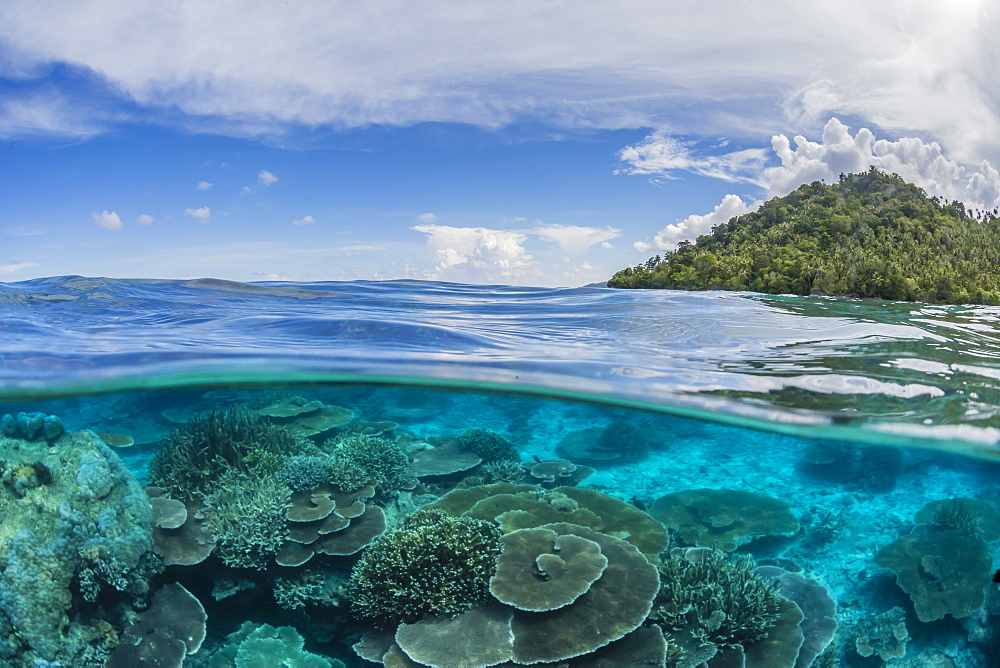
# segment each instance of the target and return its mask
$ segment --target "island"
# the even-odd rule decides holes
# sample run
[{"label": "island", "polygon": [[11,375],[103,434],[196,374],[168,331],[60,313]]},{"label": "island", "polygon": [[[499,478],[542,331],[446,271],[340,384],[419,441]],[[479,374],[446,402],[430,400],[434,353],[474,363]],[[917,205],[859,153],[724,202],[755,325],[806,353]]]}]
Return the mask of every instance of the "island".
[{"label": "island", "polygon": [[681,241],[676,250],[649,259],[645,264],[620,270],[607,282],[608,287],[750,291],[774,294],[827,295],[947,304],[1000,304],[1000,218],[997,211],[971,211],[958,201],[947,203],[897,176],[872,168],[868,172],[840,176],[838,183],[826,184],[818,181],[802,186],[786,196],[771,199],[754,212],[732,218],[693,242]]}]

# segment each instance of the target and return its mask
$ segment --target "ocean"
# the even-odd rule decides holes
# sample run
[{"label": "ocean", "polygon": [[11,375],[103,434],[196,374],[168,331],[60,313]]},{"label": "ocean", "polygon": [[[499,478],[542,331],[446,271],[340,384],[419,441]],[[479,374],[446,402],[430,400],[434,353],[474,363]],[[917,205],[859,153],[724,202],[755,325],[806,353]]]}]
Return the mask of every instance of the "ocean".
[{"label": "ocean", "polygon": [[1000,413],[1000,308],[738,293],[484,286],[414,281],[243,284],[218,280],[123,280],[70,276],[0,284],[0,659],[13,666],[181,665],[188,666],[517,666],[1000,666]]}]

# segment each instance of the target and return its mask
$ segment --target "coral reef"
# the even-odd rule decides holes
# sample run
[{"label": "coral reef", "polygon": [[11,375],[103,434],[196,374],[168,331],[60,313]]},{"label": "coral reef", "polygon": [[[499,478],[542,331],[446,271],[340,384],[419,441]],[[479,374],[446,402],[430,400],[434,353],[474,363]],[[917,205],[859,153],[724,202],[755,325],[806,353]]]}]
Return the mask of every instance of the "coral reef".
[{"label": "coral reef", "polygon": [[361,619],[369,619],[386,626],[404,622],[414,622],[427,613],[456,614],[485,599],[488,594],[488,583],[496,568],[496,560],[502,550],[499,530],[489,522],[466,518],[453,517],[441,511],[421,510],[405,518],[395,527],[378,538],[365,552],[352,571],[348,587],[354,613]]},{"label": "coral reef", "polygon": [[294,492],[303,491],[313,489],[331,480],[332,475],[329,457],[320,455],[295,455],[285,459],[275,472],[276,477]]},{"label": "coral reef", "polygon": [[401,448],[394,442],[374,436],[362,435],[350,435],[328,441],[325,445],[331,452],[329,465],[331,472],[328,482],[346,491],[354,491],[365,485],[370,484],[374,486],[377,494],[383,495],[406,486],[412,476],[409,470],[408,458]]},{"label": "coral reef", "polygon": [[0,487],[0,566],[0,617],[10,632],[5,636],[28,664],[34,659],[77,665],[86,652],[92,654],[91,640],[106,637],[107,622],[93,614],[95,609],[73,604],[76,598],[89,606],[102,597],[128,602],[141,600],[148,591],[148,580],[159,569],[152,554],[152,509],[145,492],[114,452],[90,432],[60,435],[55,442],[0,437],[0,448],[48,470],[50,477],[45,485],[24,488],[16,494],[14,488]]},{"label": "coral reef", "polygon": [[876,565],[894,572],[898,586],[910,596],[919,620],[925,622],[941,619],[949,614],[957,618],[965,617],[981,607],[985,600],[985,591],[993,576],[992,561],[987,545],[981,538],[964,529],[936,530],[928,525],[922,525],[879,550],[875,558]]},{"label": "coral reef", "polygon": [[774,626],[781,612],[781,598],[775,591],[776,587],[756,573],[751,559],[744,557],[734,560],[727,559],[724,552],[708,548],[675,548],[659,567],[661,585],[649,617],[661,626],[670,638],[686,650],[686,654],[697,658],[695,664],[709,659],[722,649],[747,644],[766,636],[770,628]]},{"label": "coral reef", "polygon": [[484,464],[490,464],[505,461],[520,461],[520,456],[518,451],[512,443],[495,432],[478,428],[473,428],[467,430],[458,437],[458,444],[462,449],[473,452],[480,457]]},{"label": "coral reef", "polygon": [[[558,662],[587,655],[631,634],[645,620],[659,587],[656,568],[633,546],[624,541],[577,525],[557,523],[529,530],[504,542],[511,547],[511,567],[499,568],[491,580],[490,589],[518,602],[547,609],[540,611],[505,606],[493,597],[461,614],[450,618],[430,617],[400,624],[393,639],[370,637],[355,648],[359,655],[381,657],[387,664],[397,650],[410,659],[440,665],[486,665],[509,660],[519,664]],[[536,550],[546,556],[541,565],[554,573],[560,569],[557,556],[545,549],[561,538],[571,538],[564,543],[584,559],[572,559],[574,574],[550,588],[542,577],[530,575],[531,582],[515,583],[509,579],[525,580],[523,565],[525,556]],[[440,662],[449,650],[455,656],[467,657],[472,663]],[[594,568],[598,554],[603,568]]]},{"label": "coral reef", "polygon": [[917,523],[931,525],[944,529],[965,529],[977,535],[987,542],[1000,539],[1000,512],[991,504],[983,500],[959,497],[950,499],[934,501],[929,503],[916,513],[914,518]]},{"label": "coral reef", "polygon": [[280,465],[283,457],[296,454],[303,448],[303,442],[284,428],[271,424],[255,413],[243,410],[213,411],[205,415],[196,416],[185,426],[168,434],[163,446],[156,452],[150,465],[149,479],[152,484],[163,489],[166,495],[182,499],[203,496],[211,492],[214,483],[228,471],[233,470],[248,474],[270,473]]},{"label": "coral reef", "polygon": [[701,488],[668,494],[657,499],[649,509],[649,514],[669,528],[676,531],[680,539],[689,545],[716,548],[725,551],[733,551],[740,545],[759,537],[780,534],[792,534],[799,530],[799,525],[787,502],[761,494],[736,490],[724,490]]},{"label": "coral reef", "polygon": [[235,632],[228,636],[226,645],[212,653],[205,665],[210,668],[344,668],[343,662],[329,659],[305,650],[303,637],[293,627],[275,627],[268,624],[257,624],[247,621]]},{"label": "coral reef", "polygon": [[4,414],[0,419],[0,434],[13,438],[22,438],[26,440],[34,440],[40,437],[49,442],[56,440],[64,431],[61,419],[55,415],[47,415],[43,413],[31,413],[19,412],[16,416],[9,414]]},{"label": "coral reef", "polygon": [[122,634],[121,641],[108,658],[105,668],[131,668],[150,665],[161,666],[165,668],[180,668],[186,656],[198,652],[206,636],[207,616],[203,607],[196,597],[181,585],[176,583],[163,586],[153,597],[151,606],[128,624]]},{"label": "coral reef", "polygon": [[897,606],[885,612],[857,621],[853,628],[855,649],[859,655],[866,658],[874,655],[886,661],[902,658],[906,654],[907,644],[910,638],[905,622],[905,611]]},{"label": "coral reef", "polygon": [[594,490],[571,487],[562,487],[551,490],[540,490],[532,486],[501,483],[466,489],[452,490],[426,507],[441,509],[451,514],[493,521],[506,533],[519,529],[536,527],[550,523],[570,523],[585,526],[598,531],[621,532],[629,543],[636,545],[651,562],[658,563],[658,554],[668,547],[668,535],[662,524],[637,508],[617,498]]},{"label": "coral reef", "polygon": [[241,471],[231,470],[222,476],[214,490],[203,499],[210,511],[208,525],[216,541],[215,552],[227,566],[265,570],[288,539],[286,513],[291,506],[291,491],[273,475],[250,479]]}]

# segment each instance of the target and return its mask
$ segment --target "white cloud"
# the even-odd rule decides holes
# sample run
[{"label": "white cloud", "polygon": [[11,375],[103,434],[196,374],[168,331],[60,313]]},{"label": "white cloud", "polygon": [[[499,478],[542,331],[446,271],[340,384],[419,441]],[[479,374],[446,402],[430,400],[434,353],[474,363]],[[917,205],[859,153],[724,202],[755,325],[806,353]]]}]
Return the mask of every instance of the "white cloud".
[{"label": "white cloud", "polygon": [[527,238],[525,234],[515,231],[496,230],[480,227],[462,228],[433,224],[415,225],[411,229],[428,235],[427,244],[435,253],[436,264],[433,270],[427,273],[427,278],[438,279],[443,278],[448,270],[461,266],[468,276],[476,276],[483,280],[491,281],[500,280],[507,282],[535,274],[537,264],[523,245]]},{"label": "white cloud", "polygon": [[307,215],[302,218],[293,220],[291,224],[297,225],[301,225],[312,224],[316,222],[313,216]]},{"label": "white cloud", "polygon": [[[86,139],[104,131],[111,119],[109,112],[94,109],[88,100],[74,100],[63,93],[44,88],[40,90],[21,92],[8,89],[0,99],[0,138],[59,135],[79,139]],[[4,63],[0,63],[0,74],[2,74]]]},{"label": "white cloud", "polygon": [[600,228],[580,226],[560,225],[551,224],[531,229],[531,233],[537,235],[542,239],[556,244],[566,253],[571,256],[583,255],[593,245],[606,243],[611,239],[617,238],[621,234],[621,230],[612,228]]},{"label": "white cloud", "polygon": [[154,217],[150,215],[146,214],[141,214],[135,219],[139,224],[146,225],[151,225],[154,221]]},{"label": "white cloud", "polygon": [[36,266],[37,262],[23,261],[15,261],[11,263],[0,265],[0,275],[9,275],[15,272],[29,267]]},{"label": "white cloud", "polygon": [[278,177],[269,171],[265,170],[260,170],[262,171],[258,172],[257,179],[258,184],[262,185],[266,187],[271,185],[278,181]]},{"label": "white cloud", "polygon": [[417,217],[417,221],[423,223],[434,223],[438,220],[434,213],[427,212],[429,213],[424,213]]},{"label": "white cloud", "polygon": [[676,178],[674,174],[677,170],[683,170],[710,177],[735,182],[742,181],[759,184],[758,177],[769,156],[765,149],[750,149],[715,155],[699,156],[692,152],[692,145],[662,132],[655,132],[644,139],[641,143],[621,149],[618,156],[619,160],[628,165],[616,173],[639,175],[654,175],[666,178]]},{"label": "white cloud", "polygon": [[119,216],[116,212],[104,210],[101,214],[93,213],[92,218],[97,225],[103,229],[114,230],[120,230],[123,228],[123,224]]},{"label": "white cloud", "polygon": [[210,207],[206,206],[196,208],[189,208],[185,209],[185,214],[194,218],[200,221],[208,221],[211,217],[211,212]]},{"label": "white cloud", "polygon": [[803,184],[818,180],[833,182],[842,174],[865,171],[872,166],[889,173],[895,173],[921,187],[929,194],[949,201],[962,200],[968,207],[990,209],[1000,206],[1000,173],[986,160],[972,167],[946,157],[940,144],[913,137],[903,137],[894,141],[876,138],[871,130],[861,127],[853,136],[849,128],[837,118],[832,118],[825,124],[820,142],[813,142],[800,135],[794,137],[794,145],[784,134],[772,137],[772,148],[781,164],[763,170],[763,180],[767,186],[767,197],[783,195]]},{"label": "white cloud", "polygon": [[[871,120],[895,135],[917,135],[949,146],[961,162],[1000,161],[1000,126],[994,57],[1000,4],[980,1],[846,0],[835,3],[776,0],[766,3],[729,3],[722,18],[715,3],[651,3],[646,0],[551,2],[469,0],[458,13],[450,0],[406,4],[385,0],[348,4],[304,0],[296,4],[177,0],[165,16],[155,0],[106,0],[61,4],[58,12],[39,10],[38,0],[8,0],[0,5],[0,38],[7,53],[4,70],[28,83],[42,79],[49,63],[66,63],[104,84],[89,100],[98,106],[116,94],[129,103],[121,111],[218,132],[247,135],[279,135],[296,127],[463,122],[492,128],[524,118],[562,127],[593,128],[657,127],[674,133],[754,139],[780,131],[815,132],[831,113]],[[74,131],[72,114],[63,113],[43,124],[22,113],[23,124],[55,132]]]},{"label": "white cloud", "polygon": [[205,191],[209,190],[213,187],[213,183],[202,180],[196,185],[196,189],[201,191]]},{"label": "white cloud", "polygon": [[725,196],[720,204],[715,207],[711,213],[703,215],[691,215],[676,224],[668,225],[659,231],[654,237],[652,243],[637,241],[632,245],[636,250],[641,252],[674,250],[678,242],[685,239],[692,240],[699,235],[707,233],[713,226],[727,221],[731,218],[748,212],[757,208],[760,203],[748,204],[738,196],[731,194]]},{"label": "white cloud", "polygon": [[[874,167],[889,173],[895,173],[924,189],[928,194],[948,201],[959,200],[972,209],[991,210],[1000,206],[1000,172],[986,160],[974,165],[965,165],[946,156],[938,143],[912,137],[903,137],[896,140],[876,139],[875,133],[867,128],[861,128],[853,134],[847,126],[837,118],[830,118],[825,125],[819,141],[812,141],[798,134],[791,140],[782,133],[771,138],[771,150],[778,163],[761,169],[758,175],[744,180],[760,184],[764,192],[761,201],[789,193],[800,185],[815,181],[836,182],[841,174],[862,172]],[[692,215],[675,224],[667,225],[656,234],[651,242],[639,240],[632,245],[637,251],[672,250],[681,239],[691,240],[732,217],[755,209],[761,202],[746,202],[736,195],[727,195],[711,214]],[[628,164],[621,172],[672,177],[677,169],[705,174],[698,166],[703,159],[690,155],[683,161],[646,162],[641,152],[633,152],[629,146],[619,154]],[[660,135],[653,134],[643,145],[661,140]],[[725,175],[718,175],[725,180],[735,180]]]}]

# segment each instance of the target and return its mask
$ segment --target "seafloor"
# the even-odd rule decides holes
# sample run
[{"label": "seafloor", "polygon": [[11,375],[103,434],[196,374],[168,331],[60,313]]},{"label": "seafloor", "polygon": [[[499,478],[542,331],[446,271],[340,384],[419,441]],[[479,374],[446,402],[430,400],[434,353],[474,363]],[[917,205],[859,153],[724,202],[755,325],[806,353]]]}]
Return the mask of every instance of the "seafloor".
[{"label": "seafloor", "polygon": [[0,657],[12,666],[301,666],[366,665],[767,666],[1000,666],[1000,586],[994,582],[1000,526],[1000,465],[931,451],[802,439],[672,416],[531,397],[380,386],[328,386],[267,389],[196,389],[139,392],[0,406],[2,484],[0,488]]}]

